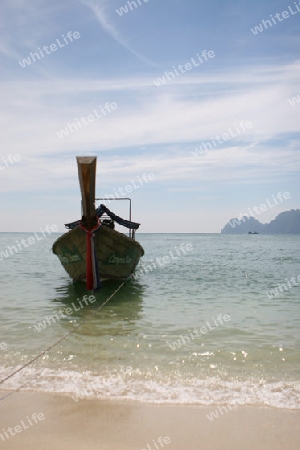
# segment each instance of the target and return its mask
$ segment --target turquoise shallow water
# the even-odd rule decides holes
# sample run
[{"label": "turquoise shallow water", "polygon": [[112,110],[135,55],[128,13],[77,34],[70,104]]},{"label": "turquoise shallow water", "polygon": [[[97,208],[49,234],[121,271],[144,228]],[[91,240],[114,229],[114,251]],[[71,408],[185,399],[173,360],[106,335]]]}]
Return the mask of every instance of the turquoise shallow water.
[{"label": "turquoise shallow water", "polygon": [[[244,235],[240,236],[197,234],[138,234],[138,238],[145,250],[136,278],[126,283],[114,298],[94,315],[93,311],[118,287],[119,283],[108,281],[103,283],[101,291],[95,293],[96,301],[80,308],[80,302],[86,293],[84,284],[72,282],[51,250],[51,245],[58,235],[48,237],[0,261],[1,302],[0,367],[1,379],[20,366],[61,337],[82,320],[86,320],[83,326],[47,354],[2,385],[7,390],[24,386],[20,389],[79,394],[92,397],[135,400],[145,402],[195,404],[248,404],[269,405],[281,408],[300,408],[300,287],[300,237],[289,235]],[[0,233],[0,253],[23,238],[27,239],[34,233]],[[37,331],[38,324],[55,314],[57,318]],[[71,315],[63,314],[67,308],[71,309]],[[277,287],[279,293],[269,291]]]}]

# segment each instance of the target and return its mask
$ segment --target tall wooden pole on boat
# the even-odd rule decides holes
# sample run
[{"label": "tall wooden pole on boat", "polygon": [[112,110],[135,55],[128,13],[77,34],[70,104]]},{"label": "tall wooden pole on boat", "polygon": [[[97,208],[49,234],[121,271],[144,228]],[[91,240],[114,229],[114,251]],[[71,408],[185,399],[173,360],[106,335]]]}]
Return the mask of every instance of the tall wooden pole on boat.
[{"label": "tall wooden pole on boat", "polygon": [[82,200],[82,207],[83,211],[82,222],[86,228],[91,229],[97,222],[96,214],[95,209],[95,194],[96,172],[96,165],[97,157],[77,157],[78,173],[81,192]]},{"label": "tall wooden pole on boat", "polygon": [[82,216],[81,225],[86,233],[86,286],[88,290],[92,290],[94,285],[94,278],[92,262],[93,255],[92,246],[92,229],[97,225],[98,221],[95,210],[95,194],[96,172],[96,165],[97,157],[77,157],[78,173],[81,192],[82,200]]}]

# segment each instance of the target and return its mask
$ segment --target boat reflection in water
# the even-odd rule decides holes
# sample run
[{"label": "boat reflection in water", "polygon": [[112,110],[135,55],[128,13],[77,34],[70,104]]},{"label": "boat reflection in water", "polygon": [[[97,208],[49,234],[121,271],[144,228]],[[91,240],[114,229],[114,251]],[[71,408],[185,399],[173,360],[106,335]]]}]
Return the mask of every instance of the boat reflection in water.
[{"label": "boat reflection in water", "polygon": [[73,333],[76,335],[93,335],[97,336],[114,335],[125,335],[134,330],[136,322],[140,319],[143,307],[143,296],[144,288],[137,280],[130,280],[126,281],[119,291],[102,308],[101,306],[116,290],[121,284],[113,280],[107,280],[102,282],[101,289],[96,291],[87,293],[84,284],[78,282],[74,282],[56,289],[58,295],[52,302],[57,304],[52,314],[56,315],[65,331],[71,331],[75,326],[81,322],[86,322]]}]

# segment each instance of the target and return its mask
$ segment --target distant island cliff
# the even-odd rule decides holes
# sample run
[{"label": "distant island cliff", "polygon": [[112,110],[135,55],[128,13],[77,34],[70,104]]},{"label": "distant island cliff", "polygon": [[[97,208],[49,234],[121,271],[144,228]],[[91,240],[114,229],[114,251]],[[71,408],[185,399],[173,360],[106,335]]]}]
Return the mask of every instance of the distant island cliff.
[{"label": "distant island cliff", "polygon": [[252,216],[244,216],[239,219],[235,218],[228,221],[224,228],[221,230],[221,234],[243,234],[253,232],[268,234],[300,234],[300,209],[296,209],[298,210],[285,211],[276,216],[276,218],[267,224],[263,224],[256,219]]}]

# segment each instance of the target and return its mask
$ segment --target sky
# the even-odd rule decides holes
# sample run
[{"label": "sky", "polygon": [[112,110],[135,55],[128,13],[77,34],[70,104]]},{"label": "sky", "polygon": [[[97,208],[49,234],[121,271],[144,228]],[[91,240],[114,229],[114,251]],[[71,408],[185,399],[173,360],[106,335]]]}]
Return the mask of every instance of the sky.
[{"label": "sky", "polygon": [[[140,232],[219,233],[228,220],[269,201],[272,206],[253,216],[265,224],[282,211],[299,208],[300,86],[300,4],[291,0],[239,0],[137,0],[133,2],[116,0],[2,0],[0,7],[0,89],[1,93],[0,116],[1,138],[0,163],[0,196],[1,214],[0,231],[34,231],[54,223],[62,233],[65,223],[79,219],[81,212],[76,156],[97,156],[97,197],[130,195],[133,202],[133,220],[141,223]],[[122,202],[110,202],[107,207],[126,216]],[[289,192],[289,198],[273,203],[279,192]]]}]

